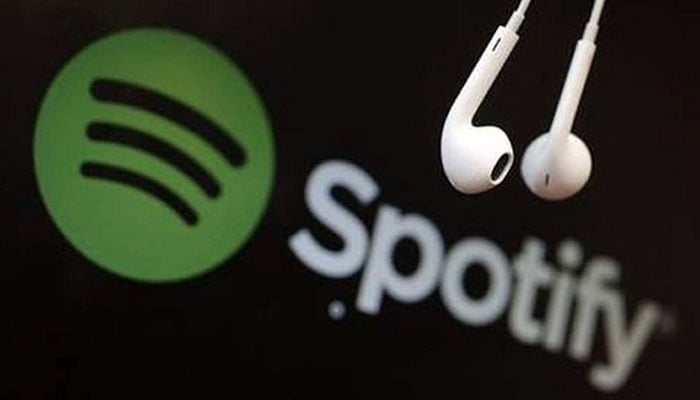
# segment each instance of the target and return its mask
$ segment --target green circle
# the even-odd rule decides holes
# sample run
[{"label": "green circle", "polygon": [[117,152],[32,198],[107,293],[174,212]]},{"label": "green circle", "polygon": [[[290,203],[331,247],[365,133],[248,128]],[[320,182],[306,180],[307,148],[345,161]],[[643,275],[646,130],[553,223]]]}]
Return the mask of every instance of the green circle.
[{"label": "green circle", "polygon": [[[40,192],[51,217],[62,233],[79,251],[96,264],[123,277],[146,282],[170,282],[190,278],[218,266],[241,248],[257,226],[266,208],[272,187],[274,170],[274,147],[272,131],[259,96],[239,68],[218,50],[192,36],[164,29],[135,29],[112,34],[87,46],[66,64],[52,82],[42,102],[35,131],[34,162]],[[242,151],[243,157],[232,157],[232,149]],[[202,176],[210,178],[208,187]],[[211,190],[212,182],[219,190]]]}]

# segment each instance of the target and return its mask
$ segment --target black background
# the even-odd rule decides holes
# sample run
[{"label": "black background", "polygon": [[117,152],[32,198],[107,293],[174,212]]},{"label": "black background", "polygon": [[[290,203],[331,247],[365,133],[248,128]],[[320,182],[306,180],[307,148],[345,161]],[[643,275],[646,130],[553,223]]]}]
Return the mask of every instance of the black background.
[{"label": "black background", "polygon": [[[694,398],[698,331],[698,146],[698,26],[700,7],[696,1],[609,0],[602,21],[597,55],[574,130],[586,140],[594,156],[593,177],[582,194],[562,203],[543,203],[528,192],[515,167],[503,184],[489,193],[468,198],[455,192],[443,177],[439,160],[439,134],[445,113],[496,26],[505,23],[517,1],[69,1],[0,1],[0,37],[2,93],[1,192],[5,225],[2,231],[1,306],[2,314],[0,395],[10,398],[134,398],[182,395],[197,398],[274,395],[278,397],[371,398],[379,396],[433,398]],[[93,40],[118,30],[141,26],[168,27],[193,34],[223,50],[248,74],[266,104],[275,133],[277,160],[275,189],[266,216],[247,246],[225,265],[197,279],[173,285],[147,285],[124,280],[95,267],[70,246],[54,226],[40,200],[32,169],[32,136],[39,104],[52,78],[68,59]],[[588,365],[520,343],[511,336],[503,319],[486,328],[468,328],[453,320],[436,294],[420,304],[403,305],[386,297],[380,316],[367,317],[352,309],[358,279],[335,281],[316,275],[298,262],[286,245],[289,237],[303,226],[328,236],[307,210],[302,195],[309,172],[323,160],[340,158],[356,163],[376,179],[382,190],[379,202],[363,208],[339,193],[370,227],[380,202],[428,216],[439,227],[448,246],[467,236],[484,236],[499,244],[509,256],[518,252],[525,236],[538,236],[552,247],[569,236],[581,240],[587,258],[602,254],[614,257],[623,265],[622,291],[627,295],[628,317],[645,298],[662,304],[674,323],[651,339],[624,389],[604,397],[587,383]],[[589,13],[592,1],[533,0],[517,47],[481,109],[476,122],[494,124],[508,132],[517,155],[549,125],[573,49]],[[336,322],[328,317],[327,304],[336,298],[348,305],[348,316]],[[415,255],[404,245],[398,256],[409,264]],[[594,358],[604,357],[601,338]]]}]

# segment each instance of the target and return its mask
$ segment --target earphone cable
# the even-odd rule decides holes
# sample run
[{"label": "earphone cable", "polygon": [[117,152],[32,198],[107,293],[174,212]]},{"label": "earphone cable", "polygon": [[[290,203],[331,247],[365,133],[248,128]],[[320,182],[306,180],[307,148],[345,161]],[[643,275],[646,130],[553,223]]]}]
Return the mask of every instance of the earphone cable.
[{"label": "earphone cable", "polygon": [[588,23],[586,25],[584,33],[582,39],[590,42],[595,44],[596,37],[598,32],[599,24],[605,0],[595,0]]},{"label": "earphone cable", "polygon": [[530,3],[530,0],[521,0],[521,1],[516,11],[524,15]]},{"label": "earphone cable", "polygon": [[517,32],[524,19],[526,11],[530,3],[530,0],[521,0],[521,1],[518,7],[513,13],[507,23],[505,27],[515,32]]},{"label": "earphone cable", "polygon": [[594,23],[592,24],[598,25],[600,20],[605,0],[596,0],[593,7],[590,18],[589,23]]}]

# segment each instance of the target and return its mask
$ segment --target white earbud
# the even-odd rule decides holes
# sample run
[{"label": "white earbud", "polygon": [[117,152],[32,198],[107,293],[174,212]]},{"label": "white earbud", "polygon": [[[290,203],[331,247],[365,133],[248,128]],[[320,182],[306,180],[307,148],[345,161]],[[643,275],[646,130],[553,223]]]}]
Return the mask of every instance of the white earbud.
[{"label": "white earbud", "polygon": [[472,194],[483,192],[492,188],[499,184],[507,174],[513,162],[513,151],[511,143],[503,130],[494,126],[475,127],[472,122],[475,113],[495,80],[518,40],[517,31],[524,18],[524,14],[529,4],[530,0],[523,0],[505,27],[499,26],[454,102],[444,123],[441,141],[441,156],[443,169],[448,179],[455,188],[463,193]]},{"label": "white earbud", "polygon": [[536,195],[547,200],[561,200],[572,196],[581,190],[589,178],[592,166],[591,154],[585,143],[571,132],[575,117],[596,50],[595,41],[604,0],[596,0],[590,20],[587,25],[582,39],[578,41],[551,127],[549,132],[538,137],[527,148],[521,163],[521,174],[528,188]]}]

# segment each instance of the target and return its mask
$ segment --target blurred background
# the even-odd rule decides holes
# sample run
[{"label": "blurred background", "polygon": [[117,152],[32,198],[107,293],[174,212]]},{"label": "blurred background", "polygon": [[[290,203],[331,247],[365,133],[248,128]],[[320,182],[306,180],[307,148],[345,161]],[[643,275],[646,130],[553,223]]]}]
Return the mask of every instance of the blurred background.
[{"label": "blurred background", "polygon": [[[110,1],[1,0],[0,9],[2,91],[1,194],[6,226],[2,231],[1,310],[2,314],[0,398],[141,398],[145,396],[331,398],[620,398],[625,399],[692,398],[697,391],[698,319],[699,172],[697,27],[700,9],[696,0],[614,0],[606,3],[598,39],[598,50],[574,129],[589,145],[594,159],[593,176],[579,196],[551,204],[535,198],[522,183],[517,164],[503,184],[485,195],[463,196],[452,189],[442,173],[439,155],[440,130],[448,109],[497,25],[505,23],[518,1],[374,1],[358,0],[238,1]],[[183,31],[215,46],[238,64],[257,89],[267,110],[275,137],[276,167],[273,193],[265,216],[246,246],[222,265],[203,276],[174,284],[152,285],[124,279],[97,267],[72,247],[54,225],[40,198],[33,170],[32,139],[41,100],[59,69],[86,45],[111,33],[137,27],[158,27]],[[620,265],[621,279],[610,286],[624,298],[628,331],[641,304],[652,302],[663,310],[624,385],[610,394],[599,390],[588,381],[592,365],[609,361],[603,317],[600,313],[591,358],[581,363],[567,354],[520,342],[509,330],[507,314],[485,327],[467,326],[451,316],[437,290],[418,303],[407,304],[385,295],[378,315],[366,315],[355,307],[362,271],[342,280],[316,274],[290,250],[289,239],[303,228],[332,250],[343,247],[339,238],[310,212],[303,194],[311,171],[328,160],[344,160],[367,172],[381,190],[376,200],[365,205],[344,189],[333,190],[334,199],[360,218],[370,235],[381,204],[426,217],[438,228],[447,249],[465,237],[482,237],[494,242],[512,261],[529,236],[545,242],[548,262],[560,269],[555,254],[560,243],[571,238],[581,245],[585,263],[598,256],[609,256]],[[532,139],[548,129],[575,44],[588,18],[592,1],[537,0],[531,5],[517,46],[476,117],[476,123],[500,125],[509,135],[518,158]],[[393,250],[392,261],[401,275],[411,276],[421,256],[417,244],[403,239]],[[477,267],[466,276],[467,292],[477,297],[488,289],[489,276]],[[548,294],[543,292],[534,312],[540,319],[546,314]]]}]

